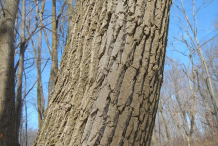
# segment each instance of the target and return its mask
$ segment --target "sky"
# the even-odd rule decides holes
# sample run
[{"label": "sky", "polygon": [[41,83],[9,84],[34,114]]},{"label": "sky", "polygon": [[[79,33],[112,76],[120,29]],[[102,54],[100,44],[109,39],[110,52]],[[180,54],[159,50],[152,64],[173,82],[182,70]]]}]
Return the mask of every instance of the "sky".
[{"label": "sky", "polygon": [[[171,8],[170,16],[170,20],[168,37],[167,56],[175,60],[178,60],[186,65],[188,65],[189,50],[185,44],[179,41],[176,41],[175,38],[182,39],[181,34],[186,41],[188,42],[192,41],[191,40],[187,34],[182,30],[180,25],[178,23],[178,16],[179,16],[186,29],[188,25],[184,18],[184,16],[181,12],[180,14],[179,11],[176,7],[174,3]],[[195,0],[195,6],[197,11],[204,3],[208,1],[212,2],[207,4],[209,5],[203,5],[205,6],[196,13],[197,31],[197,37],[199,41],[200,44],[202,44],[206,41],[212,38],[218,33],[215,29],[214,27],[214,23],[217,18],[218,21],[218,10],[217,8],[218,4],[218,0]],[[188,17],[192,25],[194,24],[193,17],[193,13],[192,0],[184,0],[184,6]],[[180,0],[175,0],[177,4],[177,5],[181,6],[180,4]],[[173,48],[171,44],[172,44],[172,42],[176,49]],[[189,33],[192,34],[189,36],[193,37],[193,33]],[[191,32],[190,28],[188,28],[188,31]]]},{"label": "sky", "polygon": [[[182,63],[186,65],[188,64],[188,60],[189,52],[187,49],[186,45],[178,41],[175,41],[175,37],[181,39],[181,35],[188,41],[190,41],[190,39],[181,28],[176,20],[178,18],[176,14],[178,13],[178,8],[177,10],[174,3],[171,8],[170,15],[170,20],[168,36],[167,55],[169,57],[175,60],[179,60],[181,64]],[[218,4],[218,0],[213,0],[210,4],[198,11],[196,15],[197,21],[197,26],[198,30],[197,37],[199,39],[200,43],[201,44],[207,40],[211,38],[217,34],[218,32],[215,30],[214,25],[215,20],[218,19],[218,10],[217,8]],[[37,113],[36,108],[34,108],[33,104],[36,103],[36,84],[34,88],[28,96],[27,99],[29,99],[28,106],[28,126],[37,129],[38,127]],[[49,76],[50,62],[50,60],[48,64],[48,65],[42,74],[42,81],[44,86],[43,88],[46,98],[48,95],[46,94],[48,89],[47,86]],[[183,0],[187,15],[193,25],[192,12],[192,5],[191,0]],[[48,15],[51,11],[51,0],[47,0],[45,5],[46,9],[46,14]],[[195,0],[196,9],[197,9],[207,0]],[[187,27],[187,25],[182,17],[182,13],[179,13],[179,15],[185,25],[183,26]],[[47,46],[44,41],[43,45],[42,43],[43,48],[47,48]],[[178,51],[177,51],[172,47],[171,43],[173,43],[173,44]],[[180,0],[175,0],[178,5]],[[59,62],[61,57],[60,52],[59,53]],[[48,58],[50,56],[44,56],[44,58]],[[32,82],[36,81],[33,78],[31,82]],[[33,73],[31,75],[36,75],[37,74]],[[50,42],[50,46],[51,44],[51,40],[49,40]],[[188,56],[184,56],[183,54],[187,55]],[[45,65],[42,65],[42,69],[43,67]],[[44,37],[43,40],[45,40]],[[183,52],[181,53],[178,52]]]}]

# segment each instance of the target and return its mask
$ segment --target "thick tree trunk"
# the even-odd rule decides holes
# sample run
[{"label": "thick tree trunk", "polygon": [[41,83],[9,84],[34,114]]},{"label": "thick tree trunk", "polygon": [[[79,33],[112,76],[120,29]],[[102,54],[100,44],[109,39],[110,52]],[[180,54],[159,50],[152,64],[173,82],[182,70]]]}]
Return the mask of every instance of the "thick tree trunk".
[{"label": "thick tree trunk", "polygon": [[[73,13],[73,9],[72,4],[73,6],[73,0],[66,0],[67,4],[67,9],[68,17],[68,28],[71,28],[69,26],[70,26],[72,19]],[[68,30],[69,32],[69,29]]]},{"label": "thick tree trunk", "polygon": [[72,21],[72,35],[67,44],[58,73],[48,106],[44,114],[44,117],[36,139],[34,145],[56,145],[73,146],[82,145],[86,146],[103,145],[119,146],[124,145],[146,146],[150,144],[157,109],[162,78],[169,19],[169,11],[172,0],[154,0],[150,1],[144,0],[128,0],[124,1],[120,0],[77,0]]},{"label": "thick tree trunk", "polygon": [[18,8],[19,0],[6,0],[5,7],[1,10],[0,27],[0,146],[13,146],[17,145],[15,135],[16,130],[15,115],[15,103],[14,82],[14,50],[15,52],[14,45],[14,26],[17,12]]},{"label": "thick tree trunk", "polygon": [[72,4],[73,6],[73,0],[66,0],[67,4],[67,8],[68,18],[68,25],[67,36],[66,40],[68,40],[70,33],[71,29],[71,25],[70,25],[72,20],[73,14],[73,9]]}]

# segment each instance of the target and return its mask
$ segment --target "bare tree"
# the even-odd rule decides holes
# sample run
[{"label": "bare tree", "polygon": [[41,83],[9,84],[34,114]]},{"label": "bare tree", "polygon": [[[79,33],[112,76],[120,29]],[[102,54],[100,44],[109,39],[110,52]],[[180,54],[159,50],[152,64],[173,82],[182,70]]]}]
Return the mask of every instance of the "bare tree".
[{"label": "bare tree", "polygon": [[19,59],[19,68],[17,74],[17,85],[16,102],[15,108],[16,114],[16,132],[17,144],[19,144],[19,133],[20,123],[22,112],[22,88],[23,80],[22,82],[23,77],[24,65],[24,53],[26,48],[25,31],[25,16],[26,18],[25,9],[25,4],[26,6],[25,0],[22,0],[22,13],[21,36],[20,54]]},{"label": "bare tree", "polygon": [[167,122],[165,116],[163,112],[163,107],[160,99],[159,106],[159,107],[163,121],[163,122],[165,129],[168,141],[169,145],[170,146],[172,146],[172,143],[170,134],[168,129]]},{"label": "bare tree", "polygon": [[[42,84],[41,73],[41,54],[42,38],[42,26],[43,28],[42,19],[44,11],[45,4],[45,0],[43,0],[41,12],[39,14],[39,9],[37,8],[38,9],[38,13],[40,18],[39,27],[40,31],[39,32],[39,36],[38,47],[37,56],[36,53],[35,48],[34,51],[35,57],[37,64],[37,103],[38,119],[38,123],[40,127],[41,119],[42,121],[44,111],[45,103],[43,92]],[[35,5],[38,5],[38,1],[37,4]]]},{"label": "bare tree", "polygon": [[57,52],[57,25],[58,19],[56,19],[56,0],[52,0],[52,57],[51,55],[52,59],[52,62],[50,74],[49,83],[49,96],[52,90],[54,85],[54,81],[58,71],[58,67]]},{"label": "bare tree", "polygon": [[23,130],[21,131],[23,136],[21,138],[21,144],[19,145],[24,146],[32,146],[35,138],[37,134],[37,129],[29,128],[28,128],[27,132]]},{"label": "bare tree", "polygon": [[[184,18],[185,22],[188,26],[189,27],[184,27],[186,26],[182,20],[184,19],[177,19],[176,19],[178,23],[181,27],[182,29],[189,38],[191,41],[190,43],[182,36],[182,38],[181,39],[177,38],[177,40],[179,40],[187,45],[191,50],[190,54],[191,53],[194,52],[194,54],[198,55],[199,58],[201,62],[203,73],[204,79],[207,85],[207,89],[209,94],[210,95],[213,107],[213,111],[216,118],[217,124],[218,122],[218,111],[217,113],[218,108],[217,103],[215,97],[214,88],[212,84],[211,77],[208,67],[208,66],[202,52],[202,45],[206,44],[205,43],[201,45],[199,42],[197,35],[198,31],[197,26],[197,21],[196,16],[199,9],[196,9],[194,0],[192,0],[193,11],[193,15],[192,18],[193,22],[192,24],[188,16],[182,0],[181,0],[180,5],[182,6],[179,6],[174,0],[175,7],[178,8],[177,16],[179,17],[179,14],[182,14],[182,17]],[[210,2],[211,1],[203,3],[203,4],[200,8]],[[209,42],[211,40],[210,38]],[[189,44],[190,44],[192,45],[190,46]]]}]

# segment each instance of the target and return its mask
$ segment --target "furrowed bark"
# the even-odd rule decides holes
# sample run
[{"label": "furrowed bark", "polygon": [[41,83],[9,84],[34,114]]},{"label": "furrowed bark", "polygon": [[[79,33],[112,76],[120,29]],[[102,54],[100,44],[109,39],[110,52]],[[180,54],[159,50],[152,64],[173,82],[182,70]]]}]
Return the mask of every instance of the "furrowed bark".
[{"label": "furrowed bark", "polygon": [[45,111],[43,120],[35,141],[34,145],[76,145],[91,146],[100,145],[108,145],[115,146],[129,145],[146,146],[150,145],[151,138],[155,120],[161,86],[166,45],[169,19],[170,0],[155,0],[151,1],[143,0],[129,0],[125,1],[107,0],[77,0],[71,24],[71,37],[68,41],[64,51],[57,77],[54,83],[54,87],[49,100],[48,107]]},{"label": "furrowed bark", "polygon": [[[73,13],[73,9],[72,4],[73,6],[73,0],[66,0],[67,6],[68,20],[68,27],[70,26],[72,19],[73,14],[72,16]],[[68,31],[69,31],[69,30],[68,29]]]},{"label": "furrowed bark", "polygon": [[76,0],[66,0],[67,6],[68,21],[68,25],[67,36],[66,41],[67,41],[70,35],[69,32],[70,34],[71,29],[72,28],[70,28],[73,15],[73,11],[74,11],[72,6],[74,1]]},{"label": "furrowed bark", "polygon": [[15,103],[14,82],[14,50],[15,52],[14,43],[14,28],[16,16],[18,9],[19,0],[6,0],[5,5],[1,14],[0,23],[0,77],[0,146],[14,146],[17,144],[16,141],[16,136],[15,131],[16,133],[15,112]]}]

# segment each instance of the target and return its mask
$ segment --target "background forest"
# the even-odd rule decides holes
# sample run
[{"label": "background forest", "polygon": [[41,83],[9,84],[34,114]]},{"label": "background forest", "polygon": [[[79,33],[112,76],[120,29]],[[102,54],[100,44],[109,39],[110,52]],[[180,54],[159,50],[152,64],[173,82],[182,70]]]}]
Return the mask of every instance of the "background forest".
[{"label": "background forest", "polygon": [[[167,53],[165,61],[164,80],[162,85],[159,104],[152,139],[152,146],[213,146],[218,145],[218,84],[218,36],[218,19],[217,17],[218,11],[216,7],[218,4],[218,0],[173,0],[170,13],[170,20],[168,38]],[[14,67],[16,71],[15,80],[16,102],[16,107],[22,107],[19,132],[19,141],[21,146],[28,146],[32,145],[37,133],[38,127],[49,99],[49,93],[51,93],[57,72],[59,62],[62,56],[64,48],[66,45],[71,28],[69,28],[76,0],[22,0],[19,4],[19,9],[16,17],[14,43],[15,44]],[[1,0],[1,16],[4,15],[4,10],[5,0]],[[19,108],[15,111],[19,113]]]}]

